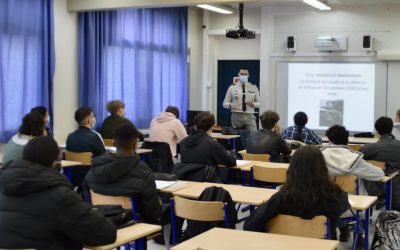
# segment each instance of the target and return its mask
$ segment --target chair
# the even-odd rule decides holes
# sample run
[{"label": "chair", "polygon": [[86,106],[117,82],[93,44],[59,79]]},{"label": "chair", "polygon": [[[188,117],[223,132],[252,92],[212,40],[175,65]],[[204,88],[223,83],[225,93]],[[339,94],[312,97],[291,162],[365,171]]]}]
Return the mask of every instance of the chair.
[{"label": "chair", "polygon": [[90,152],[84,152],[80,153],[68,151],[65,151],[65,159],[68,160],[73,161],[77,161],[82,163],[82,165],[89,166],[91,165],[91,161],[92,157],[93,154]]},{"label": "chair", "polygon": [[104,141],[105,146],[110,147],[114,146],[113,142],[114,144],[114,139],[107,139],[103,138],[103,143]]},{"label": "chair", "polygon": [[87,197],[87,202],[92,204],[93,205],[120,205],[125,209],[132,209],[133,218],[136,222],[138,219],[137,211],[137,206],[134,198],[132,197],[118,196],[114,196],[104,195],[96,193],[92,190],[90,190]]},{"label": "chair", "polygon": [[251,154],[246,152],[248,151],[244,150],[240,150],[242,151],[237,152],[242,156],[243,160],[248,160],[257,161],[268,162],[270,157],[270,155],[268,154]]},{"label": "chair", "polygon": [[352,175],[348,176],[331,176],[332,180],[345,192],[350,193],[354,193],[358,195],[359,193],[359,179],[355,176]]},{"label": "chair", "polygon": [[382,169],[385,169],[385,162],[381,161],[371,160],[367,160],[367,162],[373,165]]},{"label": "chair", "polygon": [[281,215],[276,216],[267,223],[268,232],[270,233],[287,235],[314,238],[322,239],[323,238],[330,239],[330,224],[328,219],[324,216],[315,216],[312,220],[302,219],[299,217],[288,215]]},{"label": "chair", "polygon": [[348,144],[347,146],[353,150],[354,151],[359,151],[361,149],[362,145],[360,144]]},{"label": "chair", "polygon": [[255,165],[251,168],[250,177],[250,184],[251,186],[255,186],[255,180],[265,182],[272,183],[273,188],[276,188],[277,184],[282,184],[286,182],[287,178],[287,168],[271,167],[263,167]]},{"label": "chair", "polygon": [[186,219],[190,220],[211,222],[216,221],[225,221],[225,228],[229,227],[229,215],[228,206],[222,202],[218,201],[200,201],[192,200],[184,198],[178,196],[174,196],[170,202],[171,215],[172,237],[172,244],[175,245],[177,244],[177,227],[176,216]]}]

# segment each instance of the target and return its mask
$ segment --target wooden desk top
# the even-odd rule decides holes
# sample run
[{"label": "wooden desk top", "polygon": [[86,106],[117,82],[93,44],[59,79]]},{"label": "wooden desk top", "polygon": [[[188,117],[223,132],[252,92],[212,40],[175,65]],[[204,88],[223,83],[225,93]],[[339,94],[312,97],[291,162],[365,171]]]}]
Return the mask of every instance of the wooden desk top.
[{"label": "wooden desk top", "polygon": [[212,133],[211,136],[212,138],[217,139],[224,139],[228,140],[231,139],[238,138],[241,136],[239,135],[224,135],[220,133]]},{"label": "wooden desk top", "polygon": [[352,209],[360,210],[363,211],[369,208],[377,199],[377,197],[375,196],[370,196],[352,195],[348,195],[349,201],[350,204]]},{"label": "wooden desk top", "polygon": [[260,163],[260,161],[255,161],[241,160],[237,160],[236,163],[237,165],[231,168],[234,169],[239,169],[241,171],[250,171],[251,167],[253,167],[256,163]]},{"label": "wooden desk top", "polygon": [[284,163],[268,162],[259,162],[255,164],[254,165],[262,167],[271,168],[283,168],[288,169],[289,167],[289,163]]},{"label": "wooden desk top", "polygon": [[244,249],[259,250],[263,250],[267,249],[272,250],[331,250],[336,249],[339,243],[338,241],[319,239],[299,237],[265,233],[253,232],[220,228],[214,228],[171,248],[171,250],[239,250]]},{"label": "wooden desk top", "polygon": [[178,181],[177,183],[173,185],[160,190],[158,191],[165,193],[171,193],[184,189],[191,187],[195,185],[197,185],[201,182],[185,181]]},{"label": "wooden desk top", "polygon": [[107,250],[115,248],[124,244],[152,234],[161,230],[161,226],[142,223],[138,223],[133,225],[132,226],[120,229],[117,232],[117,238],[115,242],[109,245],[93,247],[89,246],[85,246],[85,248],[89,249],[98,250]]},{"label": "wooden desk top", "polygon": [[66,167],[78,166],[82,165],[82,162],[75,161],[71,161],[63,160],[61,161],[61,165],[63,168]]},{"label": "wooden desk top", "polygon": [[233,201],[237,203],[253,205],[259,206],[266,201],[271,198],[271,196],[278,192],[279,190],[262,188],[233,185],[210,183],[205,182],[203,183],[199,183],[193,186],[173,192],[173,195],[189,198],[197,199],[203,191],[205,189],[208,187],[215,186],[222,187],[228,191],[232,197]]},{"label": "wooden desk top", "polygon": [[[355,137],[348,137],[349,141],[349,144],[368,144],[375,143],[377,142],[379,138],[373,137],[375,138],[371,138]],[[321,139],[325,142],[329,142],[329,139],[326,137],[324,137]]]},{"label": "wooden desk top", "polygon": [[[137,154],[143,154],[152,152],[154,150],[150,149],[138,148],[136,151]],[[107,149],[105,150],[111,154],[115,154],[116,152],[116,147],[108,146],[104,147]]]},{"label": "wooden desk top", "polygon": [[385,176],[379,181],[385,183],[392,179],[397,175],[399,174],[399,172],[395,172],[393,173],[388,176]]}]

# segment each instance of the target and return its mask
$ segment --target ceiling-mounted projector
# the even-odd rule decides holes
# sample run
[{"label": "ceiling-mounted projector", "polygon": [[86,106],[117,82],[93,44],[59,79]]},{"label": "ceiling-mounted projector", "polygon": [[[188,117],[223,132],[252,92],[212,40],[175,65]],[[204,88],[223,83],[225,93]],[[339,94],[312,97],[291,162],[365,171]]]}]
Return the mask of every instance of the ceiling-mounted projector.
[{"label": "ceiling-mounted projector", "polygon": [[243,3],[240,3],[239,6],[239,23],[238,28],[232,29],[227,29],[226,32],[226,36],[227,38],[238,39],[254,39],[255,37],[255,31],[251,31],[247,29],[244,28],[243,21],[243,11],[244,7]]},{"label": "ceiling-mounted projector", "polygon": [[347,51],[347,37],[343,36],[319,36],[316,41],[315,40],[313,44],[315,48],[322,52],[340,52]]}]

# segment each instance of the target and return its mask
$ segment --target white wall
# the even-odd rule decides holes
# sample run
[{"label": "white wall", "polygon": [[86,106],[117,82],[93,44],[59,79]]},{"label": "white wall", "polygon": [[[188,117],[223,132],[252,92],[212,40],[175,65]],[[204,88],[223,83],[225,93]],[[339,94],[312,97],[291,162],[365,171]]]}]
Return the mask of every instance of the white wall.
[{"label": "white wall", "polygon": [[53,97],[54,101],[53,105],[54,109],[54,136],[58,143],[65,144],[66,136],[76,128],[76,124],[74,120],[74,113],[78,106],[78,61],[77,57],[78,20],[78,13],[67,12],[67,0],[56,0],[54,3],[54,30],[55,34],[54,38],[55,42],[56,64],[54,79]]},{"label": "white wall", "polygon": [[201,110],[201,95],[198,93],[201,93],[202,67],[202,60],[203,52],[202,48],[203,16],[202,12],[199,8],[190,7],[188,13],[188,46],[190,50],[190,66],[188,74],[189,74],[189,109],[194,110]]},{"label": "white wall", "polygon": [[[252,8],[245,8],[244,15],[245,28],[258,30],[260,39],[241,41],[240,42],[223,38],[221,35],[226,28],[233,28],[238,22],[238,14],[228,15],[210,14],[208,37],[211,45],[208,51],[208,60],[203,64],[203,68],[212,63],[214,66],[212,70],[207,70],[209,78],[216,82],[216,63],[218,59],[261,59],[260,74],[260,90],[263,103],[262,111],[269,109],[275,109],[276,99],[280,97],[275,95],[276,63],[280,61],[351,61],[373,62],[378,61],[375,53],[369,53],[362,50],[362,35],[369,35],[373,37],[376,50],[381,51],[400,51],[400,14],[400,5],[381,4],[379,5],[359,5],[355,6],[343,5],[334,6],[333,11],[327,12],[312,11],[302,8],[291,8],[285,13],[283,6],[277,7],[277,12],[272,7]],[[316,37],[323,35],[342,35],[348,37],[348,52],[342,53],[321,53],[314,49],[312,44]],[[380,84],[388,84],[387,115],[392,116],[393,111],[400,107],[400,100],[395,93],[400,91],[399,85],[396,80],[400,67],[398,63],[388,62],[388,81]],[[286,51],[286,39],[287,35],[296,35],[298,44],[297,51],[294,55]],[[213,102],[210,110],[216,111],[215,97],[217,88],[214,86],[209,94],[211,97],[202,99],[207,101],[212,97]]]}]

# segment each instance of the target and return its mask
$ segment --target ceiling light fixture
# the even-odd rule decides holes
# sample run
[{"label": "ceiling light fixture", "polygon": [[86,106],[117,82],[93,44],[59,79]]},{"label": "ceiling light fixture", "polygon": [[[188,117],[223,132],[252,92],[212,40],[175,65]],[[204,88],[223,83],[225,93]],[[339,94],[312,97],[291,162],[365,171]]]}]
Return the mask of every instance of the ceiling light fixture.
[{"label": "ceiling light fixture", "polygon": [[197,5],[197,7],[205,9],[216,12],[222,14],[233,14],[233,9],[227,6],[216,5],[200,4],[202,5]]},{"label": "ceiling light fixture", "polygon": [[315,0],[303,0],[303,2],[309,5],[322,11],[332,10],[330,9],[332,8],[323,3],[319,1]]}]

